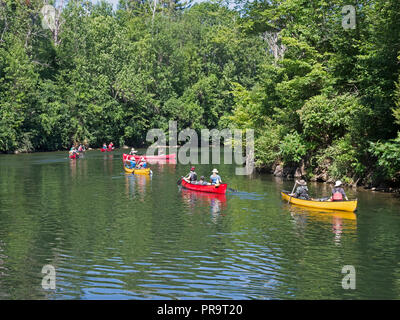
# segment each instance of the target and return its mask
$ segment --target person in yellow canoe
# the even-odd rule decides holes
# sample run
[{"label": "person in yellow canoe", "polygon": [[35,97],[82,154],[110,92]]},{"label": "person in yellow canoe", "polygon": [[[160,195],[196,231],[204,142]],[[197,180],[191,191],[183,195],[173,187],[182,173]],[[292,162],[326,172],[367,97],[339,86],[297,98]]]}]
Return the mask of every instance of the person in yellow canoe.
[{"label": "person in yellow canoe", "polygon": [[147,163],[144,157],[141,157],[141,158],[137,167],[139,169],[143,169],[147,168]]},{"label": "person in yellow canoe", "polygon": [[342,186],[342,182],[339,180],[337,181],[336,182],[334,187],[332,190],[332,195],[330,199],[330,201],[339,201],[348,200],[348,199],[344,190],[341,186]]},{"label": "person in yellow canoe", "polygon": [[130,159],[125,161],[125,166],[129,169],[134,169],[136,165],[135,159],[133,157]]},{"label": "person in yellow canoe", "polygon": [[311,199],[308,193],[308,190],[306,181],[302,179],[302,180],[295,182],[300,186],[296,189],[295,193],[291,193],[290,196],[300,199],[307,200],[311,200]]}]

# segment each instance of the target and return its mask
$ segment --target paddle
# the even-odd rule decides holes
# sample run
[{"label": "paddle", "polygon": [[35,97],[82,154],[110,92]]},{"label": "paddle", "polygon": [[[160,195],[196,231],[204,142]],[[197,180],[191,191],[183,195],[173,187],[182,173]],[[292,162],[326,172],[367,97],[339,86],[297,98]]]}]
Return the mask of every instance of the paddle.
[{"label": "paddle", "polygon": [[179,178],[178,182],[177,180],[177,185],[181,185],[183,176],[181,176],[181,178]]},{"label": "paddle", "polygon": [[[296,179],[295,184],[291,193],[292,195],[294,192],[295,188],[297,184],[297,180]],[[290,196],[288,202],[289,204],[292,196]]]}]

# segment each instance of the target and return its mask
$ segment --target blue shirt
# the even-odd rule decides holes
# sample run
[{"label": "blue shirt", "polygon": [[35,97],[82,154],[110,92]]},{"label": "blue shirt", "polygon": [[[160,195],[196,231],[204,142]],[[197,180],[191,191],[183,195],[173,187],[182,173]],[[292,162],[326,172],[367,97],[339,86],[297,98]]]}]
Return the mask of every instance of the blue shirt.
[{"label": "blue shirt", "polygon": [[212,184],[217,184],[217,182],[220,182],[222,180],[220,176],[218,175],[211,175],[210,178]]}]

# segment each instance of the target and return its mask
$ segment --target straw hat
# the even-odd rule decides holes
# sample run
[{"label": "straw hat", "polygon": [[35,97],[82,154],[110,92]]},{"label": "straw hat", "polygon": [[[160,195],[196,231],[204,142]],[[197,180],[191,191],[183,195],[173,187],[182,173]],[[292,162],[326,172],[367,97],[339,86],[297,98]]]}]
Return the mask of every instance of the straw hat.
[{"label": "straw hat", "polygon": [[218,170],[217,169],[213,169],[212,172],[213,173],[218,173]]},{"label": "straw hat", "polygon": [[308,185],[307,184],[305,180],[301,179],[302,180],[298,181],[298,184],[304,186]]},{"label": "straw hat", "polygon": [[342,182],[339,180],[338,179],[335,183],[335,187],[338,187],[342,185]]}]

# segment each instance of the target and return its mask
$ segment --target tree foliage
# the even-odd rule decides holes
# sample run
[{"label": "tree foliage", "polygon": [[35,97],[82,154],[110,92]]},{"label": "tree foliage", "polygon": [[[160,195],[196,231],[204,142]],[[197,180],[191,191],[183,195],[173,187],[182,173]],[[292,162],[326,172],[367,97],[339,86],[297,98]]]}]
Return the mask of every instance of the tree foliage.
[{"label": "tree foliage", "polygon": [[330,176],[345,178],[349,181],[365,177],[372,168],[387,167],[381,173],[388,179],[397,169],[389,170],[390,160],[396,157],[397,137],[400,121],[400,97],[399,64],[400,42],[400,1],[357,0],[354,4],[356,11],[356,28],[344,29],[342,25],[342,7],[349,4],[346,0],[270,0],[240,1],[234,10],[221,0],[198,3],[178,1],[120,0],[117,11],[104,1],[94,4],[90,1],[65,0],[56,30],[42,28],[41,0],[22,1],[0,0],[0,152],[66,149],[75,142],[84,142],[96,147],[109,140],[118,144],[140,145],[144,143],[147,131],[152,128],[167,130],[169,120],[178,120],[178,130],[188,127],[196,130],[228,127],[237,128],[255,128],[256,165],[267,168],[279,162],[297,164],[301,162],[314,171],[328,162]]}]

